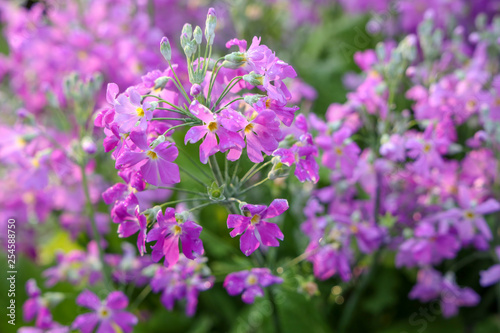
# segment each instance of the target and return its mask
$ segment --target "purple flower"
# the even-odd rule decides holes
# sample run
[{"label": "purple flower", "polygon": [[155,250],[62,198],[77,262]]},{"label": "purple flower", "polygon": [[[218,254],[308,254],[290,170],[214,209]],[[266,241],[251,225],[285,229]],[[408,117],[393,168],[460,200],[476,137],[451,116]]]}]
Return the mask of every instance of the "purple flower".
[{"label": "purple flower", "polygon": [[263,297],[264,293],[263,288],[275,284],[280,284],[284,281],[282,278],[272,275],[270,270],[267,268],[254,268],[249,271],[241,271],[228,274],[225,279],[223,284],[229,295],[234,296],[242,293],[242,301],[248,304],[254,303],[255,297]]},{"label": "purple flower", "polygon": [[98,324],[97,332],[104,333],[114,333],[118,331],[131,332],[138,321],[136,317],[130,313],[123,310],[128,306],[128,299],[121,291],[112,291],[103,302],[92,292],[88,290],[84,290],[76,299],[76,303],[81,306],[93,310],[93,312],[84,314],[77,316],[72,325],[72,329],[78,329],[83,333],[92,333]]},{"label": "purple flower", "polygon": [[[274,150],[278,148],[279,142],[282,138],[282,134],[280,130],[280,124],[274,112],[268,110],[264,110],[257,114],[255,118],[250,121],[244,119],[243,124],[243,131],[241,132],[246,139],[247,154],[250,160],[255,163],[261,163],[264,159],[261,152],[263,152],[267,155],[271,155]],[[228,159],[235,160],[240,158],[242,146],[231,150]]]},{"label": "purple flower", "polygon": [[452,276],[447,276],[443,277],[439,272],[431,268],[426,268],[419,271],[417,279],[417,283],[410,292],[409,297],[412,299],[418,299],[425,303],[435,299],[440,299],[441,308],[444,317],[450,317],[456,315],[460,306],[474,306],[478,304],[481,298],[470,288],[460,288],[455,282]]},{"label": "purple flower", "polygon": [[[141,96],[137,90],[133,88],[129,88],[125,93],[119,95],[116,99],[114,105],[115,113],[114,122],[119,126],[118,128],[120,133],[130,133],[137,123],[142,132],[147,129],[147,123],[152,117],[152,111],[150,110],[150,106],[148,102],[141,103]],[[110,88],[108,85],[108,94]]]},{"label": "purple flower", "polygon": [[125,150],[119,155],[116,161],[116,166],[122,168],[129,168],[140,163],[140,170],[145,180],[149,183],[156,186],[167,184],[180,183],[179,167],[173,161],[178,157],[178,150],[171,142],[165,142],[153,143],[153,147],[147,144],[146,133],[134,128],[130,135],[130,139],[136,146],[139,150]]},{"label": "purple flower", "polygon": [[322,163],[329,168],[333,170],[339,169],[347,176],[352,176],[354,169],[357,164],[359,156],[361,150],[356,143],[350,140],[351,130],[345,127],[343,127],[330,137],[325,135],[317,137],[316,142],[320,148],[324,149],[325,151],[322,158]]},{"label": "purple flower", "polygon": [[190,259],[195,259],[193,252],[201,256],[204,251],[202,242],[199,238],[202,227],[192,221],[187,220],[187,217],[182,214],[176,214],[174,208],[168,207],[163,215],[161,209],[157,215],[157,227],[153,228],[147,235],[147,242],[156,241],[156,244],[152,248],[152,261],[157,262],[163,257],[165,257],[165,266],[169,267],[176,264],[179,258],[179,239],[182,245],[182,250],[185,256]]},{"label": "purple flower", "polygon": [[136,233],[139,232],[137,239],[137,246],[141,256],[146,252],[146,248],[145,244],[147,228],[147,220],[145,215],[140,213],[139,206],[136,206],[133,216],[127,213],[121,220],[122,220],[118,227],[118,233],[119,237],[123,238],[127,238]]},{"label": "purple flower", "polygon": [[210,271],[205,263],[207,258],[199,257],[194,260],[189,260],[182,254],[177,263],[169,267],[159,267],[156,271],[154,276],[151,280],[151,287],[154,292],[162,292],[160,300],[164,307],[169,310],[173,310],[174,305],[177,300],[181,300],[185,298],[187,302],[186,307],[186,315],[191,316],[195,313],[198,301],[198,296],[200,292],[210,289],[213,285],[215,279],[210,275]]},{"label": "purple flower", "polygon": [[[185,139],[185,145],[189,142],[194,143],[204,138],[203,142],[200,146],[200,161],[205,164],[207,163],[209,157],[219,151],[224,152],[237,146],[244,146],[244,143],[240,135],[228,128],[228,124],[226,124],[226,128],[222,127],[215,114],[196,100],[191,103],[189,110],[192,114],[203,122],[203,125],[191,127],[186,134]],[[235,126],[239,131],[238,125],[234,122],[227,122],[231,125]],[[219,142],[217,141],[217,137],[219,138]]]},{"label": "purple flower", "polygon": [[[500,281],[500,264],[495,264],[488,269],[480,272],[480,282],[481,286],[486,287],[494,284]],[[498,259],[500,260],[500,247],[496,247],[495,250]]]},{"label": "purple flower", "polygon": [[268,207],[264,205],[245,205],[241,208],[243,215],[229,214],[227,222],[228,228],[234,228],[230,233],[231,237],[243,234],[240,239],[240,249],[247,257],[256,250],[261,245],[276,247],[279,246],[278,239],[283,240],[284,235],[276,224],[268,222],[264,220],[278,216],[288,209],[288,202],[284,199],[275,199]]},{"label": "purple flower", "polygon": [[26,301],[23,306],[23,319],[26,323],[36,318],[35,322],[36,328],[47,329],[52,326],[52,316],[48,307],[47,301],[41,296],[41,292],[37,285],[35,279],[29,279],[26,284],[26,291],[29,298]]}]

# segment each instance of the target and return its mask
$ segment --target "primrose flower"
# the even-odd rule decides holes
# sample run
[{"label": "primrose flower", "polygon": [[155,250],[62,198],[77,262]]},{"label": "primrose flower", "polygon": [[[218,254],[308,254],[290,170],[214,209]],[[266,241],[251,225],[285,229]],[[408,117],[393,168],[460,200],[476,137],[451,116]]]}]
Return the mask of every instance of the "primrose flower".
[{"label": "primrose flower", "polygon": [[29,298],[23,305],[23,318],[26,323],[36,318],[35,326],[44,329],[49,329],[52,325],[52,316],[48,307],[47,301],[41,296],[41,292],[37,285],[35,279],[29,279],[26,284],[26,291]]},{"label": "primrose flower", "polygon": [[228,274],[225,279],[223,284],[229,295],[234,296],[242,293],[242,301],[248,304],[254,303],[255,297],[263,297],[264,293],[263,288],[275,284],[280,284],[284,281],[282,278],[272,275],[270,270],[267,268],[254,268],[249,271],[241,271]]},{"label": "primrose flower", "polygon": [[150,145],[147,144],[146,133],[135,128],[130,134],[130,139],[136,146],[139,150],[124,150],[118,157],[115,165],[119,168],[129,168],[141,163],[140,169],[145,181],[153,185],[158,186],[168,184],[180,183],[179,167],[173,161],[178,157],[178,150],[171,142],[154,142]]},{"label": "primrose flower", "polygon": [[137,90],[133,88],[129,88],[125,93],[119,95],[116,99],[114,104],[115,114],[114,122],[118,124],[120,133],[129,133],[137,124],[142,131],[145,131],[147,127],[147,123],[152,117],[151,105],[147,102],[141,103],[141,96]]},{"label": "primrose flower", "polygon": [[243,234],[240,239],[240,249],[247,257],[256,250],[261,245],[276,247],[279,246],[278,239],[283,240],[284,235],[276,224],[268,222],[265,219],[273,218],[280,215],[289,208],[288,203],[286,199],[275,199],[268,207],[264,205],[244,205],[241,209],[244,215],[229,214],[227,223],[228,228],[234,228],[230,233],[231,237]]},{"label": "primrose flower", "polygon": [[[200,160],[203,164],[207,163],[209,157],[219,151],[224,152],[231,148],[238,146],[244,146],[244,142],[240,135],[233,131],[228,130],[227,125],[225,129],[218,120],[215,114],[196,100],[191,103],[189,110],[192,114],[203,122],[203,125],[191,127],[186,134],[185,139],[185,145],[189,142],[194,143],[204,138],[203,142],[200,146]],[[234,122],[229,122],[229,124],[238,127],[238,125]],[[219,142],[217,141],[217,137],[219,138]]]},{"label": "primrose flower", "polygon": [[165,257],[165,266],[175,265],[179,259],[179,239],[182,245],[182,250],[185,256],[190,259],[195,259],[193,252],[201,256],[204,251],[202,242],[199,238],[202,227],[192,221],[187,220],[187,217],[182,214],[176,214],[174,208],[168,207],[164,215],[160,209],[157,214],[157,227],[153,228],[147,235],[147,242],[156,241],[156,244],[152,248],[152,261],[157,262],[163,257]]},{"label": "primrose flower", "polygon": [[97,325],[97,331],[104,333],[114,333],[118,331],[126,332],[131,332],[138,321],[136,317],[130,313],[123,310],[128,306],[128,298],[120,291],[114,291],[110,293],[106,299],[102,301],[92,292],[88,290],[84,290],[76,299],[76,303],[81,306],[93,310],[93,312],[84,314],[77,316],[72,325],[72,329],[77,329],[84,333],[92,333]]},{"label": "primrose flower", "polygon": [[[500,281],[500,264],[496,264],[485,270],[480,272],[480,282],[481,286],[486,287],[494,284]],[[500,247],[496,247],[495,250],[496,255],[498,260],[500,260]]]},{"label": "primrose flower", "polygon": [[359,155],[361,151],[357,144],[350,140],[351,130],[345,127],[342,128],[334,133],[332,137],[325,135],[320,136],[316,138],[316,142],[319,147],[325,150],[322,159],[322,163],[329,168],[333,170],[340,169],[345,176],[352,176],[355,167],[358,161]]},{"label": "primrose flower", "polygon": [[459,307],[466,306],[474,306],[478,304],[480,300],[479,295],[470,288],[460,288],[455,282],[452,276],[448,275],[444,277],[438,272],[431,268],[426,268],[419,271],[417,279],[417,283],[410,292],[409,297],[412,299],[418,299],[425,303],[435,299],[440,299],[441,309],[443,313],[443,316],[448,318],[457,314]]}]

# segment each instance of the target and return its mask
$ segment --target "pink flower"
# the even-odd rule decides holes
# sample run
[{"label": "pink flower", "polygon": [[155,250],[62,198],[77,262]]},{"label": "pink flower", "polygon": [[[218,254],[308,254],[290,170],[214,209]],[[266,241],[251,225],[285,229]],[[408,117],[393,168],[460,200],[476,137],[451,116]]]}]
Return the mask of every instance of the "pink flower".
[{"label": "pink flower", "polygon": [[153,185],[158,186],[166,184],[180,183],[179,167],[173,161],[178,157],[178,150],[172,143],[168,142],[153,143],[152,145],[147,145],[146,133],[134,128],[130,135],[130,139],[136,146],[137,150],[125,150],[117,157],[116,164],[116,168],[128,168],[140,164],[140,169],[145,181]]},{"label": "pink flower", "polygon": [[264,220],[278,216],[288,209],[288,202],[284,199],[275,199],[268,207],[264,205],[245,205],[241,208],[244,215],[229,214],[227,222],[228,228],[234,228],[230,233],[231,237],[243,234],[240,239],[240,249],[247,257],[252,253],[262,244],[266,246],[270,246],[275,247],[279,246],[278,239],[283,240],[284,235],[276,224],[268,222]]},{"label": "pink flower", "polygon": [[166,209],[164,216],[161,210],[157,213],[157,219],[158,225],[149,232],[147,236],[147,242],[156,241],[156,243],[152,248],[152,260],[157,262],[165,255],[165,266],[169,267],[176,264],[179,258],[179,239],[182,245],[182,250],[185,256],[190,259],[195,259],[193,252],[201,256],[204,251],[202,242],[199,237],[203,228],[194,222],[189,220],[180,214],[175,215],[175,209],[170,207]]},{"label": "pink flower", "polygon": [[[203,125],[191,127],[186,134],[185,139],[185,145],[189,142],[194,143],[203,138],[205,138],[200,146],[200,161],[205,164],[207,163],[209,157],[219,151],[224,152],[237,146],[244,146],[244,142],[240,135],[233,131],[240,129],[235,122],[227,122],[225,128],[211,111],[196,100],[191,103],[189,110],[192,114],[203,122]],[[236,127],[234,128],[228,128],[228,124]],[[219,138],[219,142],[217,141],[217,137]]]}]

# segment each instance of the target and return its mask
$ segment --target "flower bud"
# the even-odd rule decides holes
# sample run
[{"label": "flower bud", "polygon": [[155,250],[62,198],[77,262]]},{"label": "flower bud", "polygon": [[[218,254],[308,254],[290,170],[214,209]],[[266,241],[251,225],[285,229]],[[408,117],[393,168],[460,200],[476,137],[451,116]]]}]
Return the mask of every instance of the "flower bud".
[{"label": "flower bud", "polygon": [[205,36],[208,45],[212,45],[214,40],[215,34],[215,30],[217,22],[216,14],[214,8],[210,8],[208,11],[207,16],[205,30]]},{"label": "flower bud", "polygon": [[184,34],[186,34],[189,39],[192,37],[193,31],[191,24],[187,23],[183,26],[181,33]]},{"label": "flower bud", "polygon": [[180,40],[181,46],[183,49],[189,44],[190,40],[190,39],[186,33],[182,33],[180,37]]},{"label": "flower bud", "polygon": [[199,26],[195,26],[197,27],[194,29],[193,35],[194,39],[198,45],[200,45],[202,41],[203,33],[200,27]]},{"label": "flower bud", "polygon": [[224,57],[226,61],[232,63],[237,66],[240,67],[246,64],[247,59],[246,57],[246,53],[242,52],[232,52]]},{"label": "flower bud", "polygon": [[147,219],[147,223],[148,225],[152,224],[156,221],[156,217],[161,208],[160,206],[155,206],[146,210],[142,213]]},{"label": "flower bud", "polygon": [[170,61],[171,59],[171,46],[167,37],[163,37],[161,40],[160,45],[160,51],[163,56],[166,59],[164,60]]},{"label": "flower bud", "polygon": [[197,84],[193,84],[190,90],[190,95],[194,97],[195,96],[199,95],[202,91],[202,89],[201,85]]},{"label": "flower bud", "polygon": [[251,95],[249,94],[244,96],[244,100],[247,104],[252,105],[253,105],[263,98],[267,96],[264,95],[256,94]]},{"label": "flower bud", "polygon": [[289,172],[288,171],[288,167],[282,163],[280,156],[277,156],[273,157],[272,162],[273,166],[271,170],[268,174],[268,178],[271,180],[276,180],[274,179],[280,178],[287,177]]},{"label": "flower bud", "polygon": [[189,212],[187,211],[182,211],[184,212],[177,213],[175,214],[175,218],[178,223],[183,223],[187,221],[189,216]]},{"label": "flower bud", "polygon": [[184,46],[184,52],[187,57],[190,58],[194,55],[197,49],[197,45],[195,41],[193,40],[189,42]]},{"label": "flower bud", "polygon": [[256,73],[252,71],[252,72],[243,76],[243,80],[255,86],[262,85],[263,85],[263,80],[264,76]]},{"label": "flower bud", "polygon": [[89,137],[87,136],[83,138],[81,142],[81,146],[84,152],[91,155],[96,153],[97,151],[97,147],[94,141]]},{"label": "flower bud", "polygon": [[217,182],[213,182],[211,186],[206,190],[208,190],[209,198],[214,201],[220,201],[225,199],[224,193],[224,189],[225,185],[223,185],[220,187],[215,183]]},{"label": "flower bud", "polygon": [[170,78],[166,76],[163,76],[158,78],[153,82],[155,83],[154,88],[154,90],[159,89],[164,89],[166,85],[170,79]]},{"label": "flower bud", "polygon": [[151,148],[154,149],[156,147],[161,143],[165,142],[165,136],[163,135],[161,135],[157,137],[150,145]]}]

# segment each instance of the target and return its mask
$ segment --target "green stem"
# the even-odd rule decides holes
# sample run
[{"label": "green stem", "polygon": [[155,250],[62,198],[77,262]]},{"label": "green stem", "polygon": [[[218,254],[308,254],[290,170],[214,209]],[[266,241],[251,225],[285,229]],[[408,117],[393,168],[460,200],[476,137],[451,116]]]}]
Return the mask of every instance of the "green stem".
[{"label": "green stem", "polygon": [[162,187],[158,187],[158,189],[165,189],[169,190],[182,192],[185,193],[194,194],[202,196],[208,196],[207,194],[190,190],[180,188],[164,186],[160,186]]},{"label": "green stem", "polygon": [[191,102],[191,101],[186,92],[182,84],[172,66],[170,61],[168,61],[170,69],[174,75],[175,79],[174,83],[178,82],[177,83],[176,85],[179,90],[183,95],[188,103],[189,105]]},{"label": "green stem", "polygon": [[235,102],[239,100],[244,100],[244,97],[241,97],[237,98],[227,103],[223,106],[214,112],[217,113],[218,113],[224,109],[228,106]]},{"label": "green stem", "polygon": [[268,178],[270,177],[266,177],[266,178],[255,184],[247,188],[241,192],[240,191],[240,195],[245,193],[256,187],[257,187],[263,184],[270,179]]},{"label": "green stem", "polygon": [[169,132],[174,129],[188,125],[195,124],[192,122],[185,122],[185,123],[174,126],[167,129],[163,134],[164,136]]},{"label": "green stem", "polygon": [[[160,101],[158,102],[164,103],[179,111],[180,111],[180,113],[184,114],[189,116],[189,113],[188,113],[184,110],[174,104],[171,103],[155,95],[145,94],[147,95],[142,95],[143,98],[148,97],[153,97],[158,99]],[[157,109],[161,109],[163,108],[159,108]],[[174,83],[176,82],[174,81],[173,81]]]},{"label": "green stem", "polygon": [[190,120],[187,118],[183,118],[167,117],[159,117],[157,118],[152,118],[151,121],[156,120],[170,120],[177,121],[181,121],[185,122]]},{"label": "green stem", "polygon": [[223,183],[223,178],[217,161],[215,155],[211,155],[213,156],[210,156],[208,162],[216,181],[218,187],[219,186],[220,187]]},{"label": "green stem", "polygon": [[194,207],[188,210],[188,212],[191,212],[204,207],[215,204],[215,202],[208,202],[203,204],[202,204]]},{"label": "green stem", "polygon": [[170,205],[179,203],[188,202],[198,201],[209,200],[206,198],[189,198],[187,199],[182,199],[166,202],[160,205],[161,209],[162,208],[166,207]]},{"label": "green stem", "polygon": [[82,177],[82,186],[84,191],[88,213],[91,221],[91,225],[97,245],[99,253],[99,259],[101,262],[103,274],[103,278],[105,286],[110,290],[114,289],[111,282],[111,274],[108,266],[105,262],[104,257],[104,251],[102,247],[102,241],[101,236],[98,230],[94,212],[94,208],[91,201],[88,183],[87,176],[85,170],[85,166],[82,164],[80,164],[80,168]]},{"label": "green stem", "polygon": [[231,90],[243,77],[242,76],[239,76],[235,77],[230,81],[221,94],[214,105],[212,106],[211,111],[215,111],[214,110],[217,106],[223,99]]},{"label": "green stem", "polygon": [[361,281],[358,287],[353,290],[352,296],[348,300],[346,304],[344,312],[340,319],[339,328],[339,332],[342,333],[347,332],[348,325],[350,324],[354,311],[357,307],[360,298],[364,292],[373,276],[381,252],[379,249],[375,254],[374,258],[368,273],[363,276]]},{"label": "green stem", "polygon": [[198,182],[200,184],[205,188],[207,188],[207,185],[197,177],[192,174],[186,169],[179,165],[180,170],[187,174],[190,177],[194,180]]},{"label": "green stem", "polygon": [[151,291],[151,286],[148,284],[141,292],[130,307],[131,311],[132,310],[136,309],[149,294]]},{"label": "green stem", "polygon": [[259,164],[255,164],[244,176],[241,180],[240,182],[240,186],[250,179],[258,172],[266,166],[270,164],[273,161],[268,161],[256,169],[255,169],[258,165]]}]

